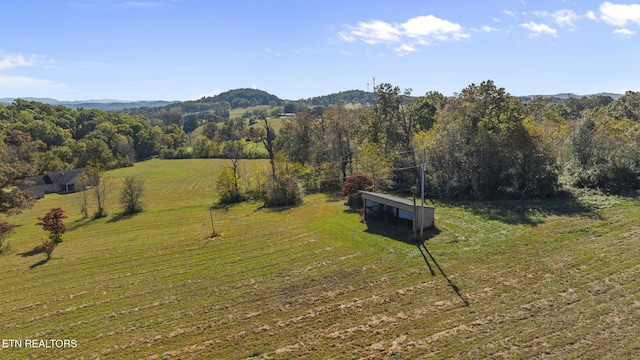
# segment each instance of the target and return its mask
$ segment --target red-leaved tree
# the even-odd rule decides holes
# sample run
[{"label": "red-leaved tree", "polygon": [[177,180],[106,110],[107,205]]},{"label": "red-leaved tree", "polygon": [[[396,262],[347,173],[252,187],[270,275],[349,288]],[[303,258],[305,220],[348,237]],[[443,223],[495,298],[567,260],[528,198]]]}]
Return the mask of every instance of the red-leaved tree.
[{"label": "red-leaved tree", "polygon": [[372,178],[361,172],[355,172],[348,176],[342,186],[341,192],[343,196],[348,196],[347,204],[351,206],[358,206],[362,204],[362,199],[359,193],[360,190],[367,191],[372,191],[375,187],[375,180]]},{"label": "red-leaved tree", "polygon": [[66,230],[66,226],[62,220],[67,218],[62,208],[53,208],[43,217],[38,218],[39,222],[35,224],[41,227],[46,231],[50,232],[49,238],[56,244],[62,241],[61,236]]}]

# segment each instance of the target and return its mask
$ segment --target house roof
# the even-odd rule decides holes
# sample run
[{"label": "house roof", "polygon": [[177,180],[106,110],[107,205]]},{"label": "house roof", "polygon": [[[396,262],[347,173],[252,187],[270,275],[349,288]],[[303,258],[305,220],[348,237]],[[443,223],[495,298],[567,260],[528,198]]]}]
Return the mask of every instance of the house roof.
[{"label": "house roof", "polygon": [[[364,198],[372,200],[381,203],[398,207],[405,208],[410,207],[411,209],[414,205],[413,202],[405,199],[385,194],[373,192],[364,191],[360,191]],[[431,206],[423,205],[426,208],[434,208]],[[415,206],[420,207],[422,206],[418,202]]]},{"label": "house roof", "polygon": [[33,181],[37,185],[65,184],[69,184],[78,176],[82,173],[82,169],[78,168],[74,169],[59,171],[49,172],[44,175],[30,177],[26,180]]}]

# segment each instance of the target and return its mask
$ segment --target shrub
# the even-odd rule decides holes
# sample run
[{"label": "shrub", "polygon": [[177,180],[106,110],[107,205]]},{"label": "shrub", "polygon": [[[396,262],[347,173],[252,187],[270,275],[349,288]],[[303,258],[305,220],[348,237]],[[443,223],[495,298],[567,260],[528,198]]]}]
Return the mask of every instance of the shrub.
[{"label": "shrub", "polygon": [[237,166],[235,171],[231,168],[225,168],[220,172],[216,181],[216,188],[219,193],[219,202],[222,204],[232,204],[241,202],[246,199],[244,188],[241,183],[241,178],[237,174]]},{"label": "shrub", "polygon": [[375,187],[375,180],[372,178],[361,172],[355,172],[348,176],[342,186],[341,194],[348,197],[347,202],[348,206],[360,206],[362,203],[362,198],[358,191],[372,191]]},{"label": "shrub", "polygon": [[51,257],[52,253],[56,247],[56,243],[52,240],[47,240],[41,239],[42,243],[41,249],[47,255],[47,259],[48,261]]},{"label": "shrub", "polygon": [[12,232],[16,225],[10,224],[4,221],[0,222],[0,254],[1,254],[5,253],[9,248],[9,244],[7,240],[6,242],[6,236],[11,232]]},{"label": "shrub", "polygon": [[269,186],[265,195],[264,204],[266,207],[287,206],[294,206],[302,203],[302,193],[298,185],[294,179],[288,175],[286,176],[277,176]]}]

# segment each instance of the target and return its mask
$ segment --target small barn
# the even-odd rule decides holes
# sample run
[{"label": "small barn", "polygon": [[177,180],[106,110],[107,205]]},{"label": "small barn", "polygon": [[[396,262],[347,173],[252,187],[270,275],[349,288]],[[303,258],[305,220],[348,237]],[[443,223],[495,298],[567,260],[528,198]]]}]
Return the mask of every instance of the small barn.
[{"label": "small barn", "polygon": [[418,203],[414,206],[413,201],[375,192],[360,191],[364,204],[364,218],[365,222],[374,221],[398,223],[406,223],[410,225],[414,231],[428,228],[434,225],[434,207],[430,206],[423,206]]},{"label": "small barn", "polygon": [[62,194],[67,193],[71,193],[83,189],[78,186],[78,179],[81,174],[83,169],[77,169],[65,170],[61,171],[49,172],[43,175],[30,177],[26,179],[26,185],[22,187],[31,190],[36,198],[42,198],[45,194],[52,193],[58,193]]}]

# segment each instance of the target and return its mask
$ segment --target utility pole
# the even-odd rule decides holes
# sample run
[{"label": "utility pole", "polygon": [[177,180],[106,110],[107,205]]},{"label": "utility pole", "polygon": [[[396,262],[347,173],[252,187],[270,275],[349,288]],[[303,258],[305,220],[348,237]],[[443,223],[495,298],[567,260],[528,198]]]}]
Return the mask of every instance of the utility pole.
[{"label": "utility pole", "polygon": [[414,241],[417,245],[417,231],[416,227],[417,219],[416,197],[416,186],[412,186],[411,191],[412,189],[413,199],[413,229]]},{"label": "utility pole", "polygon": [[425,200],[424,187],[426,167],[426,149],[423,149],[423,154],[421,168],[421,200],[420,221],[420,235],[421,241],[424,241],[424,206]]}]

